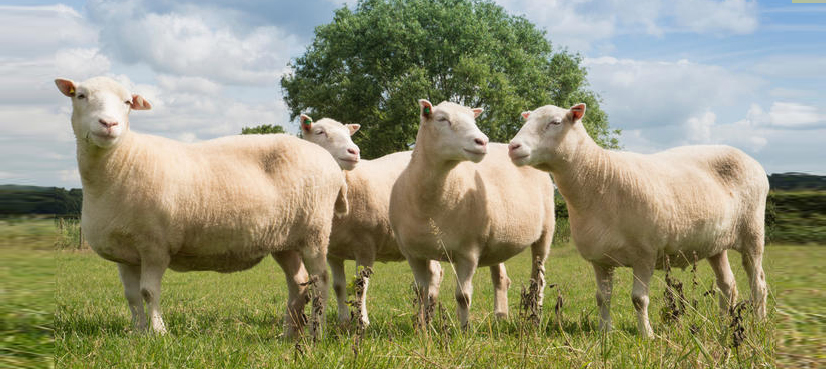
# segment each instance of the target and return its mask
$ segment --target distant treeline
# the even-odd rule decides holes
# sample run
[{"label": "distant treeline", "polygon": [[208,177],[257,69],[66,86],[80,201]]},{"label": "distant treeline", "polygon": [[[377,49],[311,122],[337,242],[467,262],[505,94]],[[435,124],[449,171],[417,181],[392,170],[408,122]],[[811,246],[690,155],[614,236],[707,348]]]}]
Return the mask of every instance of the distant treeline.
[{"label": "distant treeline", "polygon": [[51,214],[63,217],[76,217],[80,215],[82,204],[82,189],[76,189],[68,190],[58,187],[21,186],[15,185],[0,185],[0,217],[5,217],[25,215]]},{"label": "distant treeline", "polygon": [[779,174],[771,174],[769,177],[770,188],[777,191],[798,191],[802,190],[821,191],[826,191],[826,176],[814,175],[802,173],[783,173]]}]

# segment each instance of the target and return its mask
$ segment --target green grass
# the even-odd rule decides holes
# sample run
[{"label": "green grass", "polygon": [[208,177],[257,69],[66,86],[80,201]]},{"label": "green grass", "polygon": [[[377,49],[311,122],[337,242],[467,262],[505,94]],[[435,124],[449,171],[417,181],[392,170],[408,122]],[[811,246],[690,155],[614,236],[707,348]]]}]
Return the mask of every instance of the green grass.
[{"label": "green grass", "polygon": [[[470,330],[464,333],[455,328],[454,278],[448,264],[440,300],[446,311],[448,330],[433,329],[427,334],[414,329],[411,283],[413,278],[406,263],[377,264],[370,286],[368,304],[372,324],[356,350],[354,337],[336,325],[333,298],[328,306],[326,337],[317,343],[282,340],[281,316],[287,299],[282,272],[270,258],[249,271],[231,274],[167,272],[163,284],[162,304],[169,335],[161,337],[133,333],[116,266],[89,251],[29,251],[22,247],[2,249],[3,265],[3,339],[0,366],[114,367],[179,368],[226,367],[561,367],[689,367],[794,367],[813,361],[824,364],[822,306],[826,303],[825,276],[816,272],[826,255],[826,247],[768,246],[764,264],[770,289],[768,322],[753,322],[750,314],[745,314],[745,341],[737,350],[732,349],[729,319],[718,316],[715,296],[703,296],[714,276],[705,262],[699,264],[694,287],[690,270],[674,270],[672,275],[683,282],[689,305],[696,299],[697,306],[675,323],[664,323],[659,315],[663,307],[664,272],[657,272],[652,284],[650,314],[657,340],[642,341],[636,333],[635,314],[630,302],[631,270],[617,270],[612,310],[615,330],[606,336],[598,332],[592,271],[572,246],[554,247],[547,262],[547,281],[558,286],[546,290],[545,313],[538,329],[521,322],[518,309],[520,287],[527,282],[530,264],[527,252],[506,263],[513,284],[509,292],[511,319],[497,322],[492,316],[492,289],[487,269],[480,269],[475,278]],[[729,253],[742,299],[749,295],[748,283],[736,252]],[[557,320],[553,309],[559,292],[563,298],[562,321]],[[354,273],[353,263],[348,264],[348,273]]]}]

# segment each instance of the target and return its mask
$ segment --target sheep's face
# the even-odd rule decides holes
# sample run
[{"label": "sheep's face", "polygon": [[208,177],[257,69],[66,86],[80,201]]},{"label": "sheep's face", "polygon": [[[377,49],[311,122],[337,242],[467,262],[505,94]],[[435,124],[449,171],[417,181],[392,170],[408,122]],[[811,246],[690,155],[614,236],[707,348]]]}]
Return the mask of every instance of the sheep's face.
[{"label": "sheep's face", "polygon": [[343,170],[351,170],[355,168],[360,159],[360,151],[358,146],[352,141],[351,137],[361,126],[357,124],[349,124],[345,125],[332,119],[324,118],[314,123],[309,116],[302,114],[300,118],[303,138],[320,146],[327,150],[332,155]]},{"label": "sheep's face", "polygon": [[463,161],[467,160],[477,163],[483,159],[487,152],[488,137],[479,130],[475,123],[475,119],[484,110],[480,108],[472,109],[450,102],[443,102],[436,106],[432,105],[428,100],[420,99],[421,121],[420,130],[426,130],[428,137],[428,148],[442,161]]},{"label": "sheep's face", "polygon": [[129,128],[128,115],[131,109],[140,110],[146,110],[151,108],[151,104],[138,95],[130,94],[128,90],[116,81],[106,77],[96,77],[79,83],[66,79],[56,79],[55,83],[61,92],[72,99],[73,108],[72,121],[73,130],[77,138],[102,148],[109,148],[117,144],[122,136]]},{"label": "sheep's face", "polygon": [[509,145],[509,155],[514,164],[518,166],[528,165],[547,170],[553,167],[557,160],[563,159],[567,148],[576,143],[570,141],[575,140],[574,136],[568,133],[577,125],[584,115],[586,108],[585,104],[578,104],[568,109],[561,108],[551,105],[543,106],[531,112],[523,112],[522,116],[526,121]]}]

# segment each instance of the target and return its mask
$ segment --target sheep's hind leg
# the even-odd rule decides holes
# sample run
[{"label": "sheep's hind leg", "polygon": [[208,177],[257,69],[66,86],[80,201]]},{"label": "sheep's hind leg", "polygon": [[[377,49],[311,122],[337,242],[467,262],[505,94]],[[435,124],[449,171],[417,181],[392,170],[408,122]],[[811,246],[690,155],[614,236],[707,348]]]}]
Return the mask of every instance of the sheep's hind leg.
[{"label": "sheep's hind leg", "polygon": [[500,263],[495,265],[490,266],[491,277],[494,289],[494,313],[496,318],[503,319],[508,318],[508,299],[507,292],[510,285],[511,281],[508,277],[504,263]]},{"label": "sheep's hind leg", "polygon": [[349,321],[350,315],[349,309],[347,303],[348,298],[346,289],[347,283],[344,266],[344,260],[340,258],[328,255],[327,260],[331,270],[333,279],[333,288],[336,295],[338,314],[338,319],[340,323],[345,323]]},{"label": "sheep's hind leg", "polygon": [[124,288],[124,293],[128,303],[132,318],[132,325],[135,330],[141,332],[146,331],[148,326],[140,286],[141,270],[141,266],[130,265],[118,263],[119,274]]},{"label": "sheep's hind leg", "polygon": [[653,338],[653,330],[650,324],[648,315],[649,295],[649,291],[650,281],[653,275],[654,270],[653,265],[638,265],[633,267],[633,272],[634,278],[632,294],[632,303],[637,313],[638,329],[643,338]]},{"label": "sheep's hind leg", "polygon": [[321,338],[326,318],[325,311],[327,301],[329,285],[329,279],[327,270],[326,255],[326,244],[323,252],[308,247],[302,250],[302,259],[307,270],[311,277],[315,277],[316,281],[315,288],[318,294],[318,304],[313,302],[312,312],[314,319],[318,319],[316,327],[310,327],[310,336],[317,338]]},{"label": "sheep's hind leg", "polygon": [[592,264],[594,270],[597,290],[596,291],[596,300],[600,313],[600,320],[599,327],[601,331],[606,332],[610,331],[612,328],[612,323],[610,309],[612,293],[613,277],[613,268],[609,266],[604,266],[596,264]]},{"label": "sheep's hind leg", "polygon": [[759,250],[749,250],[742,253],[742,263],[747,273],[750,280],[751,296],[751,300],[758,319],[765,319],[767,313],[766,309],[767,289],[764,272],[762,266],[762,246]]},{"label": "sheep's hind leg", "polygon": [[289,293],[284,322],[284,336],[288,338],[296,337],[303,327],[305,323],[304,310],[307,300],[307,288],[305,284],[308,280],[308,274],[301,259],[300,254],[296,251],[284,251],[271,254],[284,272]]},{"label": "sheep's hind leg", "polygon": [[719,299],[719,305],[721,314],[725,314],[732,305],[736,302],[737,296],[737,291],[735,279],[731,269],[729,261],[727,257],[727,250],[707,258],[709,263],[716,276],[716,283],[721,292]]},{"label": "sheep's hind leg", "polygon": [[[370,324],[368,316],[367,305],[367,293],[369,285],[370,277],[366,275],[362,278],[363,282],[362,291],[360,296],[353,297],[360,299],[361,313],[359,319],[361,320],[361,324],[366,327]],[[372,258],[357,258],[357,266],[361,266],[367,268],[372,268],[374,261]]]}]

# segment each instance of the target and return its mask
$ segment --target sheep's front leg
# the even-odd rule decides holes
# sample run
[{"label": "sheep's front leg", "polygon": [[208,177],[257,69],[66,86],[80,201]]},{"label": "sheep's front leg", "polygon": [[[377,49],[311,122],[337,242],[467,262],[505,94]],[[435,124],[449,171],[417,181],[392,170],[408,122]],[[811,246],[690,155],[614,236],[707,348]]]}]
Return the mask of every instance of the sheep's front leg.
[{"label": "sheep's front leg", "polygon": [[431,308],[438,298],[439,286],[442,277],[440,265],[435,261],[424,259],[408,258],[407,260],[414,275],[418,298],[418,320],[423,326],[429,324],[431,317]]},{"label": "sheep's front leg", "polygon": [[167,333],[162,317],[160,305],[161,289],[161,281],[165,271],[169,263],[169,255],[141,255],[140,292],[146,304],[148,314],[151,328],[155,333],[162,334]]},{"label": "sheep's front leg", "polygon": [[305,284],[309,279],[308,274],[301,259],[300,254],[296,251],[283,251],[274,253],[272,255],[284,272],[289,293],[284,324],[284,337],[289,338],[296,337],[303,327],[305,323],[304,310],[307,300],[307,288]]},{"label": "sheep's front leg", "polygon": [[727,256],[727,251],[724,251],[716,255],[709,257],[708,261],[714,272],[716,277],[716,283],[721,292],[719,299],[719,303],[721,314],[725,314],[732,305],[736,302],[737,296],[737,291],[735,279],[730,266]]},{"label": "sheep's front leg", "polygon": [[472,278],[477,267],[477,260],[469,260],[462,258],[460,258],[455,261],[457,277],[457,285],[455,293],[455,297],[457,302],[457,313],[462,329],[467,329],[470,309],[473,291]]},{"label": "sheep's front leg", "polygon": [[600,320],[599,327],[601,331],[606,332],[610,331],[612,327],[610,308],[612,294],[613,274],[614,269],[612,267],[595,264],[592,264],[594,270],[597,290],[596,293],[596,300],[600,315]]},{"label": "sheep's front leg", "polygon": [[348,298],[346,289],[347,283],[344,266],[344,260],[342,259],[328,254],[327,261],[331,269],[333,281],[333,288],[336,295],[339,322],[344,323],[349,322],[350,314],[346,299]]},{"label": "sheep's front leg", "polygon": [[637,314],[638,326],[638,330],[643,338],[653,338],[653,331],[650,324],[648,316],[649,294],[649,288],[654,269],[653,265],[638,265],[633,267],[633,271],[634,279],[632,293],[632,302]]},{"label": "sheep's front leg", "polygon": [[508,317],[508,299],[507,292],[511,282],[507,275],[506,269],[504,263],[500,263],[495,265],[490,266],[491,277],[494,288],[494,313],[497,318],[503,319]]},{"label": "sheep's front leg", "polygon": [[141,267],[139,266],[118,263],[119,274],[124,288],[124,293],[128,303],[132,318],[132,325],[135,330],[141,332],[146,331],[148,326],[145,313],[143,300],[141,294]]}]

